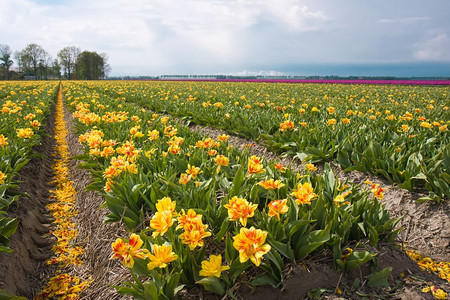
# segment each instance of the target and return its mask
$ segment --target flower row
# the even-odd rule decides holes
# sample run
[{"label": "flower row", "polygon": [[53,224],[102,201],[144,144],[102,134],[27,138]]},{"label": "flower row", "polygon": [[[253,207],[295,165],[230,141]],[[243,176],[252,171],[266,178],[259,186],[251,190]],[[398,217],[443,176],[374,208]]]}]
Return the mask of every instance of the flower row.
[{"label": "flower row", "polygon": [[204,82],[118,82],[84,83],[85,88],[92,88],[101,94],[107,94],[120,101],[128,101],[156,111],[167,112],[183,119],[220,128],[232,133],[259,140],[272,150],[289,154],[305,161],[318,162],[334,161],[347,171],[357,170],[383,176],[393,184],[397,183],[403,188],[410,190],[423,187],[429,190],[430,194],[422,200],[432,199],[438,201],[449,197],[450,186],[448,182],[449,167],[445,160],[450,150],[448,146],[450,141],[448,113],[449,87],[408,86],[331,85],[309,84]]},{"label": "flower row", "polygon": [[[391,240],[396,236],[395,223],[376,197],[382,198],[382,188],[374,185],[371,189],[340,182],[327,165],[323,174],[316,174],[312,163],[302,172],[297,173],[275,161],[268,162],[246,150],[242,151],[228,144],[226,134],[215,140],[193,132],[177,120],[149,113],[143,108],[122,100],[128,94],[116,99],[80,84],[72,83],[65,87],[67,103],[77,121],[76,127],[80,135],[79,139],[85,148],[85,154],[78,157],[85,161],[84,166],[92,172],[94,182],[89,188],[102,193],[110,213],[104,221],[122,222],[131,234],[129,240],[119,237],[113,244],[113,257],[120,258],[133,275],[134,282],[125,282],[117,291],[139,297],[148,293],[154,298],[170,298],[185,286],[189,288],[197,284],[220,295],[231,292],[236,284],[256,269],[253,285],[268,284],[278,287],[284,284],[283,272],[286,263],[302,260],[313,254],[331,253],[336,268],[347,271],[373,260],[375,254],[360,246],[366,242],[375,245],[381,240]],[[352,245],[354,251],[348,255],[343,254],[348,245]]]},{"label": "flower row", "polygon": [[10,252],[14,250],[9,247],[9,238],[15,231],[18,224],[16,219],[7,216],[7,208],[17,201],[19,197],[17,179],[16,177],[21,168],[26,165],[31,156],[32,148],[39,144],[45,131],[43,127],[50,112],[53,101],[56,94],[56,87],[55,83],[42,82],[33,82],[32,84],[24,82],[8,82],[0,85],[0,174],[0,252]]}]

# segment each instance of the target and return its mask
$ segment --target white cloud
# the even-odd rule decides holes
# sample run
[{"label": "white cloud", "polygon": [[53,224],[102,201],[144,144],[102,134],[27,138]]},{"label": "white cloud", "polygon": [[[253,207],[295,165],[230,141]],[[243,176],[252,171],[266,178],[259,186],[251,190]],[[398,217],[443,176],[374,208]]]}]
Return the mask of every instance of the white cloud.
[{"label": "white cloud", "polygon": [[[267,22],[274,27],[301,32],[318,30],[327,18],[323,11],[313,11],[304,6],[299,5],[300,1],[272,1],[256,0],[252,1],[234,0],[227,1],[223,0],[210,1],[204,0],[187,1],[180,4],[179,0],[166,0],[152,10],[152,18],[157,21],[184,43],[183,48],[188,49],[185,55],[189,56],[188,54],[193,47],[197,53],[201,53],[201,58],[209,57],[213,59],[224,60],[238,60],[245,55],[248,45],[242,44],[245,35],[248,30],[257,29],[260,23]],[[175,8],[182,4],[182,9]]]},{"label": "white cloud", "polygon": [[382,19],[378,20],[378,22],[383,23],[405,23],[421,21],[426,21],[431,19],[428,17],[423,16],[419,16],[420,17],[397,18],[395,19]]},{"label": "white cloud", "polygon": [[159,19],[162,25],[167,26],[181,32],[187,31],[204,30],[212,30],[225,29],[229,30],[242,29],[255,23],[260,9],[258,5],[253,5],[248,1],[241,1],[237,0],[231,1],[216,1],[198,0],[181,2],[178,0],[168,0],[161,3],[155,10],[155,17]]},{"label": "white cloud", "polygon": [[307,6],[301,5],[301,1],[284,1],[280,2],[276,1],[270,1],[265,10],[264,13],[273,16],[271,20],[275,23],[279,23],[288,27],[289,29],[301,32],[306,32],[319,30],[329,18],[325,12],[320,10],[318,11],[313,11],[309,8]]},{"label": "white cloud", "polygon": [[[115,64],[136,63],[136,58],[145,59],[143,63],[170,65],[184,58],[189,63],[195,64],[209,60],[222,63],[243,61],[248,54],[248,41],[244,40],[249,31],[257,30],[261,23],[265,22],[284,31],[304,32],[318,30],[327,17],[323,11],[311,10],[299,0],[268,1],[264,0],[194,0],[190,1],[172,0],[153,2],[142,0],[118,0],[114,1],[104,0],[91,1],[85,0],[57,3],[53,5],[31,0],[9,0],[3,13],[1,24],[6,32],[16,32],[7,39],[15,41],[13,47],[22,48],[28,43],[37,43],[50,50],[55,57],[58,50],[69,45],[75,45],[87,50],[108,52],[113,70]],[[127,56],[125,49],[132,55]]]},{"label": "white cloud", "polygon": [[422,42],[415,45],[414,57],[419,60],[424,61],[450,61],[450,51],[449,53],[450,45],[450,38],[444,33],[440,33],[434,37]]},{"label": "white cloud", "polygon": [[49,9],[45,6],[37,5],[36,3],[26,0],[18,0],[14,1],[3,1],[1,6],[0,15],[0,26],[4,27],[5,26],[20,26],[29,22],[40,15],[46,12]]},{"label": "white cloud", "polygon": [[[274,24],[280,24],[287,25],[301,31],[307,31],[318,28],[318,25],[327,19],[327,15],[322,11],[313,11],[304,5],[301,5],[302,1],[298,0],[271,1],[261,0],[217,0],[213,1],[207,0],[198,0],[181,2],[178,0],[166,0],[155,8],[156,17],[160,19],[162,24],[179,31],[206,30],[218,30],[222,29],[233,30],[240,30],[256,24],[262,21],[268,21]],[[183,9],[177,9],[180,5]]]},{"label": "white cloud", "polygon": [[[414,53],[409,59],[420,61],[449,59],[445,49],[449,49],[449,22],[445,14],[447,5],[444,0],[439,5],[416,8],[407,0],[398,0],[399,12],[393,12],[386,18],[385,8],[390,5],[390,1],[382,0],[380,5],[361,4],[344,6],[332,0],[154,0],[3,0],[0,12],[1,43],[10,45],[13,50],[20,50],[30,43],[38,43],[54,57],[61,48],[72,45],[78,46],[82,49],[107,53],[113,74],[149,74],[154,75],[172,73],[213,73],[236,72],[245,69],[257,75],[277,70],[282,66],[305,63],[338,63],[396,61]],[[379,27],[390,27],[389,34],[381,31]],[[411,9],[407,12],[413,17],[404,17],[405,8]],[[435,27],[440,32],[429,32]]]}]

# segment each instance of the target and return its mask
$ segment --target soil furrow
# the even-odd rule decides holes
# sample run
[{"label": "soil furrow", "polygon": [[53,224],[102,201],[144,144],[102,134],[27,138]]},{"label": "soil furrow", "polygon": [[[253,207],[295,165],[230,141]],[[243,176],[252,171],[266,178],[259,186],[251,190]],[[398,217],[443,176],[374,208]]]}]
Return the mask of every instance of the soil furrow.
[{"label": "soil furrow", "polygon": [[[129,272],[122,267],[120,263],[110,260],[112,254],[111,245],[118,237],[126,235],[126,231],[120,223],[108,224],[103,223],[104,218],[108,213],[106,208],[101,208],[103,201],[103,197],[95,192],[89,191],[85,191],[86,186],[92,182],[90,174],[88,170],[78,168],[80,162],[72,158],[69,161],[69,167],[70,179],[74,182],[74,187],[77,191],[75,208],[79,212],[75,219],[78,225],[79,232],[77,242],[86,250],[82,258],[83,264],[72,268],[72,273],[77,276],[84,277],[88,274],[93,280],[92,284],[83,292],[82,299],[127,299],[117,294],[112,286],[129,279]],[[65,108],[65,119],[69,132],[67,137],[67,141],[71,157],[84,153],[75,131],[71,114]]]},{"label": "soil furrow", "polygon": [[17,206],[11,208],[9,214],[18,219],[19,223],[16,233],[11,236],[11,247],[15,251],[11,253],[0,253],[0,288],[17,295],[26,297],[30,300],[41,289],[45,281],[52,272],[53,267],[49,267],[45,262],[51,255],[50,247],[54,239],[50,234],[50,224],[52,220],[45,206],[48,202],[49,191],[52,187],[49,183],[53,175],[50,167],[53,161],[52,150],[55,144],[53,137],[54,117],[50,115],[45,128],[46,133],[41,144],[32,151],[43,155],[32,158],[28,164],[21,169],[17,178],[20,183],[20,189],[25,195],[18,200]]}]

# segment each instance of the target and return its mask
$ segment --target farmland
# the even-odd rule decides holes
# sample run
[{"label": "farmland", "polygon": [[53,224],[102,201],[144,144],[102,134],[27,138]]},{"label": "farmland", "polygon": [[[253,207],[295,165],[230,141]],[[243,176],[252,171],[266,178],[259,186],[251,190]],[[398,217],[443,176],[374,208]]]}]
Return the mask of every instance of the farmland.
[{"label": "farmland", "polygon": [[[22,205],[18,175],[46,134],[42,124],[54,123],[55,129],[47,130],[56,139],[52,163],[52,189],[46,203],[53,214],[52,235],[57,243],[46,263],[60,266],[48,284],[42,282],[37,299],[59,295],[78,297],[91,289],[104,290],[109,278],[85,271],[97,259],[107,259],[105,273],[121,273],[108,297],[127,295],[140,299],[169,299],[176,295],[189,299],[200,295],[236,297],[251,296],[249,288],[270,286],[269,294],[278,297],[303,293],[303,297],[327,293],[350,297],[359,295],[392,297],[403,292],[400,281],[416,294],[442,296],[449,291],[448,210],[450,185],[449,86],[308,84],[251,82],[79,81],[62,83],[59,96],[57,83],[26,83],[2,84],[0,92],[2,109],[0,182],[2,197],[0,232],[3,252],[14,250],[14,243],[8,243],[22,217],[13,218],[11,211]],[[305,270],[312,270],[319,265],[337,276],[304,290],[292,288],[292,282]],[[405,249],[429,274],[421,272],[422,280],[394,268],[393,256],[410,269],[417,265],[404,254]],[[431,239],[427,245],[406,242],[410,231]],[[99,200],[91,204],[85,198],[82,206],[73,202],[85,191],[91,191]],[[81,169],[90,180],[75,192],[80,181],[73,173]],[[102,203],[103,215],[83,217],[86,210],[99,211]],[[393,208],[400,192],[409,203]],[[350,175],[356,171],[364,181],[356,182]],[[54,283],[68,278],[71,283],[65,286]],[[50,116],[51,107],[57,98],[55,116]],[[85,241],[95,236],[103,241]],[[82,227],[89,218],[90,229]],[[96,225],[103,230],[94,234]]]},{"label": "farmland", "polygon": [[447,87],[400,86],[336,85],[300,85],[256,83],[190,83],[178,82],[149,84],[133,82],[110,87],[105,93],[117,99],[126,92],[126,99],[148,109],[165,112],[185,120],[191,120],[197,124],[213,126],[234,134],[259,141],[273,151],[290,155],[312,163],[334,161],[344,169],[367,172],[381,176],[405,189],[424,188],[429,189],[432,198],[438,200],[450,196],[447,176],[450,165],[444,158],[449,156],[448,111],[450,103]]}]

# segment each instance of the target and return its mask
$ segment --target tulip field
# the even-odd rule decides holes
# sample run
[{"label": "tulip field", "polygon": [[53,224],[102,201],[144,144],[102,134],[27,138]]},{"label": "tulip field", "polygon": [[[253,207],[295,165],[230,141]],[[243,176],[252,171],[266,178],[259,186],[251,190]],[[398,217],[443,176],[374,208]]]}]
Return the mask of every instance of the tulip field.
[{"label": "tulip field", "polygon": [[[137,299],[171,299],[175,297],[190,299],[196,295],[231,299],[242,297],[242,286],[270,286],[282,295],[289,272],[293,267],[326,261],[338,274],[350,274],[370,265],[370,273],[362,278],[364,283],[355,280],[353,288],[363,285],[370,288],[388,287],[393,282],[392,267],[378,265],[379,249],[387,244],[405,251],[398,237],[403,228],[398,226],[401,217],[393,216],[383,203],[387,189],[404,189],[419,196],[414,201],[432,206],[448,207],[450,194],[449,86],[294,83],[269,82],[108,81],[69,81],[65,82],[0,83],[1,124],[0,130],[0,252],[13,252],[9,240],[21,220],[8,215],[10,207],[16,205],[21,196],[17,175],[33,154],[32,150],[45,135],[45,125],[50,114],[54,110],[55,159],[52,167],[54,187],[46,207],[55,219],[50,231],[56,240],[46,264],[60,266],[41,286],[34,299],[80,299],[96,278],[82,279],[70,274],[71,266],[81,265],[90,259],[77,240],[75,185],[69,175],[70,159],[77,159],[90,174],[92,182],[85,188],[102,196],[107,214],[103,222],[120,224],[122,230],[109,244],[106,254],[126,272],[123,282],[110,282],[118,295],[127,295]],[[450,276],[450,263],[432,260],[410,249],[406,252],[422,268],[435,275],[436,281],[448,283]],[[334,170],[338,166],[343,172],[358,171],[387,183],[355,183],[338,176]],[[450,290],[424,282],[418,292],[443,300]],[[76,135],[83,153],[72,158],[66,141],[67,135]],[[331,289],[316,292],[348,296],[352,289],[340,285],[340,278]],[[255,142],[280,157],[273,161],[251,151]],[[191,129],[193,124],[224,132],[215,139]],[[250,144],[239,147],[230,143],[231,136],[247,139]],[[281,158],[301,162],[301,168],[295,169],[283,163]],[[384,295],[391,296],[398,290],[383,290]],[[70,130],[66,123],[70,116],[73,124]]]},{"label": "tulip field", "polygon": [[7,209],[17,201],[20,195],[16,180],[16,176],[22,167],[27,164],[30,158],[32,148],[40,143],[42,135],[45,131],[42,124],[45,124],[46,119],[51,112],[50,108],[57,91],[57,86],[53,83],[36,84],[35,82],[27,83],[0,84],[0,103],[1,107],[0,126],[0,252],[9,252],[13,250],[9,247],[9,237],[15,232],[17,225],[17,220],[8,216]]},{"label": "tulip field", "polygon": [[450,196],[449,173],[450,164],[448,158],[450,153],[448,128],[450,99],[448,87],[410,86],[330,85],[310,84],[302,85],[263,83],[224,83],[218,84],[203,82],[194,83],[176,82],[149,84],[145,82],[132,82],[125,84],[118,83],[103,92],[117,99],[127,90],[127,100],[149,109],[166,112],[182,119],[191,120],[196,123],[221,128],[231,133],[258,140],[273,151],[299,157],[302,161],[321,162],[333,161],[346,170],[357,170],[382,176],[392,183],[409,190],[424,188],[430,191],[428,198],[439,201]]}]

